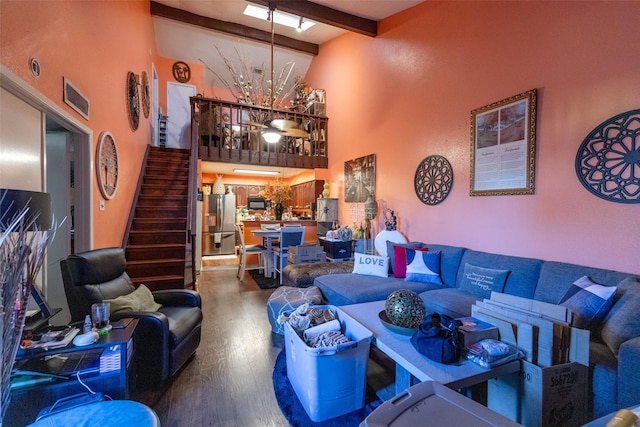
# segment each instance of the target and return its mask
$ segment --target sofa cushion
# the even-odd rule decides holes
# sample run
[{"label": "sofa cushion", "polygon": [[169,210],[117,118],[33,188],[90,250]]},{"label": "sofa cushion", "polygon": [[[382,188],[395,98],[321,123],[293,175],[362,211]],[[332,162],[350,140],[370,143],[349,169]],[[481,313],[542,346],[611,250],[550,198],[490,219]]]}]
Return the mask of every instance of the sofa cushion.
[{"label": "sofa cushion", "polygon": [[455,318],[466,317],[471,316],[471,306],[479,299],[475,296],[464,292],[458,289],[452,288],[440,288],[423,292],[419,294],[424,303],[427,313],[436,313],[445,314]]},{"label": "sofa cushion", "polygon": [[360,253],[354,253],[354,264],[353,273],[357,274],[382,277],[388,277],[389,264],[389,258],[380,256]]},{"label": "sofa cushion", "polygon": [[572,326],[581,329],[590,329],[598,325],[604,318],[610,309],[613,303],[613,297],[617,288],[611,287],[603,286],[592,281],[587,276],[583,276],[574,282],[572,286],[561,300],[560,305],[567,307],[572,311],[573,315]]},{"label": "sofa cushion", "polygon": [[362,275],[347,273],[348,274],[335,274],[319,276],[315,279],[314,283],[321,291],[328,303],[336,306],[360,303],[381,300],[386,300],[390,293],[399,289],[407,289],[419,293],[431,289],[436,289],[442,286],[437,284],[418,282],[407,282],[402,279],[387,277],[366,276]]},{"label": "sofa cushion", "polygon": [[442,284],[442,281],[440,275],[440,267],[441,255],[439,251],[435,252],[430,252],[419,249],[406,248],[405,250],[407,255],[407,264],[405,281],[413,281]]},{"label": "sofa cushion", "polygon": [[602,340],[606,343],[613,353],[617,355],[620,345],[625,341],[632,338],[640,336],[640,278],[635,277],[631,277],[622,281],[618,284],[613,306],[607,315],[601,331]]},{"label": "sofa cushion", "polygon": [[162,306],[156,303],[150,290],[142,283],[137,289],[130,293],[125,295],[122,295],[114,299],[106,299],[103,301],[110,304],[110,310],[112,314],[123,312],[154,312],[159,310]]},{"label": "sofa cushion", "polygon": [[444,285],[455,288],[461,259],[466,251],[466,248],[451,246],[426,243],[422,246],[428,248],[429,252],[441,252],[440,271],[440,275]]},{"label": "sofa cushion", "polygon": [[[510,274],[508,276],[504,287],[503,292],[507,294],[528,298],[533,298],[539,274],[543,261],[537,259],[495,254],[469,250],[465,251],[461,261],[461,273],[465,263],[491,269],[509,270]],[[456,286],[459,288],[463,279],[463,274],[459,274],[457,278]]]},{"label": "sofa cushion", "polygon": [[492,291],[502,293],[508,276],[510,272],[509,270],[501,270],[485,268],[466,263],[464,264],[463,277],[460,285],[460,289],[472,295],[482,298],[490,298]]},{"label": "sofa cushion", "polygon": [[[396,255],[395,247],[404,248],[418,248],[422,247],[422,243],[420,242],[398,243],[390,241],[387,241],[387,255],[390,260],[390,272],[394,274],[394,277],[404,278],[404,275],[396,275],[396,260],[395,253]],[[403,251],[397,251],[398,255],[400,256],[399,263],[399,268],[406,272],[406,253]]]}]

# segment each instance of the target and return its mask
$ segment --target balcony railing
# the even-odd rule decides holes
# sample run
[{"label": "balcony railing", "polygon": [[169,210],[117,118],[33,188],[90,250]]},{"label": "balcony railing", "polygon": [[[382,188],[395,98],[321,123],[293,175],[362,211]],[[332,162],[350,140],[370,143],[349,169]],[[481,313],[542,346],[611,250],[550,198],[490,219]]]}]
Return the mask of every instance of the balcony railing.
[{"label": "balcony railing", "polygon": [[[252,165],[304,168],[328,168],[328,117],[292,111],[276,110],[243,104],[199,97],[191,97],[192,133],[192,147],[198,147],[199,156],[202,161],[225,162]],[[309,136],[283,136],[278,143],[267,143],[262,137],[260,124],[275,119],[283,119],[299,123],[299,128],[307,132]]]}]

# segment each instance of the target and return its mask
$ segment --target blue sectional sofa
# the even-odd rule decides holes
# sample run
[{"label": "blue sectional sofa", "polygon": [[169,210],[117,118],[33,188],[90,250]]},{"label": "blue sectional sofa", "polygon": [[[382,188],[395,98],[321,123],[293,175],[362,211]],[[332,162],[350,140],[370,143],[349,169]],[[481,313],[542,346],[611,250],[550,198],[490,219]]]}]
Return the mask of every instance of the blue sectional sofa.
[{"label": "blue sectional sofa", "polygon": [[314,283],[322,292],[328,303],[339,306],[386,299],[391,292],[398,289],[409,289],[419,293],[425,304],[427,311],[443,313],[456,317],[471,316],[471,305],[480,298],[461,289],[466,264],[492,269],[509,270],[502,292],[549,303],[558,304],[575,281],[584,276],[601,285],[617,287],[613,300],[613,305],[602,322],[591,328],[590,363],[592,377],[593,417],[597,418],[622,408],[640,404],[640,277],[633,274],[558,262],[488,253],[457,247],[434,244],[423,244],[431,253],[440,251],[440,276],[443,284],[415,282],[393,277],[379,277],[349,273],[324,275],[316,278]]}]

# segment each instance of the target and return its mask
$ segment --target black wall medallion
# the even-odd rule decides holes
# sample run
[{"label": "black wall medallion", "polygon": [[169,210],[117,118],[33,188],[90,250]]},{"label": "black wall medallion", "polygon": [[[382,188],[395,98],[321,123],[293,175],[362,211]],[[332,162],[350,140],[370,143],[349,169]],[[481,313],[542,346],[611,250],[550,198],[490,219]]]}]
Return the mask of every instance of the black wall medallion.
[{"label": "black wall medallion", "polygon": [[445,157],[437,155],[433,155],[426,158],[421,162],[416,171],[414,181],[414,186],[417,197],[425,204],[430,205],[436,205],[442,202],[448,196],[453,184],[453,173],[451,165]]},{"label": "black wall medallion", "polygon": [[575,163],[576,173],[583,186],[594,195],[609,201],[621,203],[640,203],[640,109],[636,109],[615,116],[598,125],[584,140],[578,150]]}]

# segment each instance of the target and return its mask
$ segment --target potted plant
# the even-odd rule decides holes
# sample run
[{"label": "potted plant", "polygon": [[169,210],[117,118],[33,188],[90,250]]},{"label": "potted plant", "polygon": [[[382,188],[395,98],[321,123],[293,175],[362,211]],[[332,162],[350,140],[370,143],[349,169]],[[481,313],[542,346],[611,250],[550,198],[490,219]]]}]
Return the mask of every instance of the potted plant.
[{"label": "potted plant", "polygon": [[274,209],[276,217],[276,220],[281,220],[284,209],[282,203],[290,200],[291,196],[291,191],[290,186],[286,183],[282,182],[278,177],[273,182],[265,184],[264,194],[265,199],[270,200],[274,205]]}]

